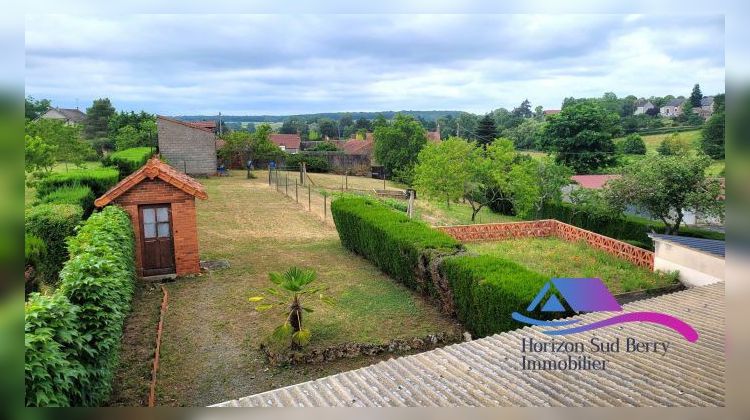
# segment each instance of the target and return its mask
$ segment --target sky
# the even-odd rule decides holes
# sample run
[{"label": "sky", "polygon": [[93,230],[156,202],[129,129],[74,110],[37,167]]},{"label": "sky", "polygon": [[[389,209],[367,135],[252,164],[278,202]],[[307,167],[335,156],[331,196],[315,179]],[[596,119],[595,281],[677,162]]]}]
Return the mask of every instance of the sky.
[{"label": "sky", "polygon": [[87,108],[94,98],[109,97],[118,110],[141,110],[166,115],[246,115],[266,114],[281,115],[337,111],[452,110],[485,113],[500,107],[511,109],[526,98],[546,109],[558,109],[564,97],[601,96],[604,92],[641,97],[688,94],[697,82],[705,95],[725,92],[724,16],[720,15],[346,15],[122,15],[116,16],[26,15],[25,30],[25,94],[52,100],[54,106]]}]

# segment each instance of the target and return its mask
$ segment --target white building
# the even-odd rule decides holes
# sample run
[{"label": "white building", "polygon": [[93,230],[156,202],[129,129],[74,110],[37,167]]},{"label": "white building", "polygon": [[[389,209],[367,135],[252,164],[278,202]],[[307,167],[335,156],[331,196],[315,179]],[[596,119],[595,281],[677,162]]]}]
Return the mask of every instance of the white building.
[{"label": "white building", "polygon": [[701,286],[717,282],[724,281],[725,259],[725,241],[660,234],[649,234],[653,241],[655,249],[654,270],[671,271],[679,270],[679,280],[687,287]]}]

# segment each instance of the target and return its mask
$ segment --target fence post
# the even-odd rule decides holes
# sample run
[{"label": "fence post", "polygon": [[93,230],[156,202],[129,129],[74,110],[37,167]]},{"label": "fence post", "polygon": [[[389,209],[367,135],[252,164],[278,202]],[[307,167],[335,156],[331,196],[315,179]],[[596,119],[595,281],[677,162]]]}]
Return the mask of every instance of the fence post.
[{"label": "fence post", "polygon": [[345,189],[348,190],[348,170],[346,170],[345,175]]},{"label": "fence post", "polygon": [[288,195],[288,172],[285,172],[285,195],[289,196]]},{"label": "fence post", "polygon": [[308,184],[308,211],[311,211],[311,187],[309,183]]},{"label": "fence post", "polygon": [[327,215],[327,195],[323,195],[324,201],[323,210],[324,222],[326,221]]},{"label": "fence post", "polygon": [[271,168],[269,165],[268,172],[268,185],[270,186],[272,183],[272,173]]},{"label": "fence post", "polygon": [[297,180],[295,180],[295,200],[298,204],[298,184],[299,184]]},{"label": "fence post", "polygon": [[276,190],[278,193],[279,189],[279,182],[278,171],[276,168],[274,171],[275,178]]}]

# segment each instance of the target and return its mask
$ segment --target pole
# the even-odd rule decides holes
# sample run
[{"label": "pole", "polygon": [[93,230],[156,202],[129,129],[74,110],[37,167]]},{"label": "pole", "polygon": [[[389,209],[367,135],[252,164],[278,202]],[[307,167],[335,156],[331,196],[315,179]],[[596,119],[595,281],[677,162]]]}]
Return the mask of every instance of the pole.
[{"label": "pole", "polygon": [[311,187],[309,183],[307,184],[308,188],[308,211],[311,211]]},{"label": "pole", "polygon": [[299,181],[295,180],[295,200],[298,204],[298,182]]},{"label": "pole", "polygon": [[289,196],[288,195],[288,172],[285,171],[285,195]]},{"label": "pole", "polygon": [[268,182],[269,186],[271,185],[272,181],[272,171],[270,166],[269,165],[268,172]]},{"label": "pole", "polygon": [[304,184],[304,176],[305,164],[306,163],[302,162],[300,168],[300,173],[299,180],[300,184]]},{"label": "pole", "polygon": [[323,195],[324,201],[323,210],[324,222],[326,221],[327,215],[327,206],[326,208],[327,200],[327,195]]},{"label": "pole", "polygon": [[348,190],[348,169],[345,173],[345,189]]}]

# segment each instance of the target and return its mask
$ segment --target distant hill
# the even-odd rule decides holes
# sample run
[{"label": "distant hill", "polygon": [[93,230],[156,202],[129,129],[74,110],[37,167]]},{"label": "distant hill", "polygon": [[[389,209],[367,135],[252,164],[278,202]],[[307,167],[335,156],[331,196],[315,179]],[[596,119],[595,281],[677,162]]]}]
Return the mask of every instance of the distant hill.
[{"label": "distant hill", "polygon": [[[403,110],[401,111],[361,112],[334,112],[307,114],[285,115],[222,115],[221,118],[223,122],[258,122],[279,123],[284,121],[289,118],[295,118],[307,120],[315,120],[321,118],[328,118],[334,120],[338,120],[344,115],[349,113],[354,120],[362,118],[371,120],[382,114],[387,119],[392,119],[398,113],[410,115],[415,117],[421,117],[428,121],[435,121],[437,118],[450,115],[456,116],[463,111],[441,111],[437,110],[429,111],[421,111]],[[220,117],[217,115],[179,115],[174,117],[181,120],[188,121],[215,120]]]}]

